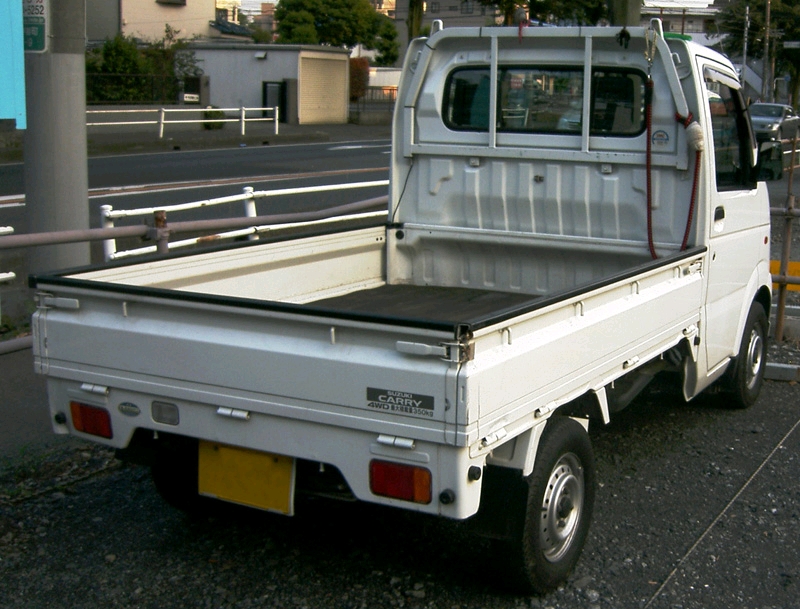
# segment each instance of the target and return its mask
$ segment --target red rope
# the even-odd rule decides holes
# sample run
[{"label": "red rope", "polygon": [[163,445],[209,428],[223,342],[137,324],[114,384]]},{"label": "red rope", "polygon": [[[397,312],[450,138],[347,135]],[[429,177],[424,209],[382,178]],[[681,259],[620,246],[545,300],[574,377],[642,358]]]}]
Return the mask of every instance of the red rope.
[{"label": "red rope", "polygon": [[687,246],[689,236],[695,208],[698,183],[698,178],[700,170],[701,151],[697,149],[695,157],[695,172],[689,209],[686,227],[680,250],[685,250]]},{"label": "red rope", "polygon": [[653,83],[652,79],[648,78],[646,85],[645,95],[646,107],[646,130],[647,134],[646,151],[646,193],[647,215],[647,228],[648,244],[651,256],[655,261],[658,257],[654,244],[652,217],[651,163],[652,155],[651,145],[652,137],[652,105]]},{"label": "red rope", "polygon": [[[690,204],[685,231],[681,246],[681,251],[685,250],[687,246],[692,222],[696,204],[696,199],[699,179],[701,151],[697,149],[695,157],[695,169],[691,195]],[[682,124],[686,129],[693,121],[693,116],[691,112],[685,117],[676,112],[675,117],[677,122]]]},{"label": "red rope", "polygon": [[676,121],[682,124],[686,129],[690,125],[693,120],[693,114],[689,111],[688,116],[684,117],[677,112],[676,111],[675,116]]}]

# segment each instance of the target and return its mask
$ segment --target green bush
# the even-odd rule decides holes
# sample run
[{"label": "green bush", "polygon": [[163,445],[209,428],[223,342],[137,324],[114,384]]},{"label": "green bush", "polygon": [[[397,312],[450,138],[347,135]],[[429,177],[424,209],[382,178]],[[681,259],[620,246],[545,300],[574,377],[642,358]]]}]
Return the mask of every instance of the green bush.
[{"label": "green bush", "polygon": [[184,79],[197,76],[202,73],[193,52],[187,49],[185,42],[176,38],[177,32],[167,24],[163,40],[145,43],[119,34],[112,39],[107,39],[101,47],[88,49],[85,56],[86,74],[87,103],[177,103],[181,84]]},{"label": "green bush", "polygon": [[367,58],[350,58],[350,101],[356,101],[365,95],[369,81],[369,62]]},{"label": "green bush", "polygon": [[208,106],[206,110],[203,113],[203,118],[207,121],[215,121],[213,122],[204,122],[202,127],[206,130],[215,130],[224,128],[225,122],[215,122],[226,118],[225,114],[222,110],[216,109],[212,106]]}]

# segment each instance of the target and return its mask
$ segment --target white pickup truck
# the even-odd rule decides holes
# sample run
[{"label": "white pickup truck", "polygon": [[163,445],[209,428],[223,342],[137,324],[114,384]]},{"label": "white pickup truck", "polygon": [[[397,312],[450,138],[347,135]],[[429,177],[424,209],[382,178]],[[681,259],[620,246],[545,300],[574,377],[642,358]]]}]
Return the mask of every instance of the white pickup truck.
[{"label": "white pickup truck", "polygon": [[768,197],[764,183],[756,182],[758,152],[734,68],[725,57],[662,31],[657,19],[647,28],[438,28],[429,38],[413,41],[407,53],[394,116],[388,222],[378,226],[279,240],[250,242],[212,251],[32,277],[39,304],[33,318],[35,369],[47,377],[54,430],[120,449],[120,456],[152,463],[155,485],[170,503],[189,508],[210,497],[289,514],[302,493],[333,495],[458,519],[473,519],[478,530],[499,540],[513,580],[531,591],[547,592],[566,580],[587,538],[595,494],[595,478],[588,420],[607,422],[660,371],[671,371],[688,401],[710,385],[729,394],[731,406],[747,407],[756,400],[762,383],[770,301]]}]

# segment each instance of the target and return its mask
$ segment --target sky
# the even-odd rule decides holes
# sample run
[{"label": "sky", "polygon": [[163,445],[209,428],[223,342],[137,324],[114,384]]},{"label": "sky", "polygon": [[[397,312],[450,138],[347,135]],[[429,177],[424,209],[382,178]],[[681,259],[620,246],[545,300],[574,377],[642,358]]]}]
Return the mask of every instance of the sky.
[{"label": "sky", "polygon": [[262,0],[241,0],[241,4],[242,10],[248,14],[254,13],[260,13],[261,4]]}]

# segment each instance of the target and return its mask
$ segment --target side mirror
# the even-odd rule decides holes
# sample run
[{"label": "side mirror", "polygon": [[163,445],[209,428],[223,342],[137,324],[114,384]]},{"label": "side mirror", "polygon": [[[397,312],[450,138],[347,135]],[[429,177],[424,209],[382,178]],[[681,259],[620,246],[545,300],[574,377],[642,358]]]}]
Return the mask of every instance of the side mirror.
[{"label": "side mirror", "polygon": [[758,151],[758,156],[754,172],[757,180],[772,180],[781,179],[783,171],[783,151],[781,142],[777,141],[765,141],[760,144]]}]

